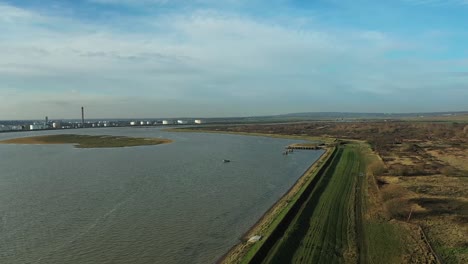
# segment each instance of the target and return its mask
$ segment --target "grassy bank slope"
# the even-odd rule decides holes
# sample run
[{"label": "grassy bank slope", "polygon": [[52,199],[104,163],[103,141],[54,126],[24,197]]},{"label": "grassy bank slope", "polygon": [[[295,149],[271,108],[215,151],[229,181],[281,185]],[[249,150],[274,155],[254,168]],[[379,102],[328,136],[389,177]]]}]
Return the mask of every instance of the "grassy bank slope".
[{"label": "grassy bank slope", "polygon": [[355,148],[349,146],[340,148],[336,156],[331,164],[288,229],[284,236],[277,244],[265,261],[265,263],[342,263],[356,258],[356,253],[354,225],[354,214],[355,188],[356,180],[362,170],[360,157]]},{"label": "grassy bank slope", "polygon": [[76,144],[75,147],[80,148],[102,148],[125,147],[149,145],[155,145],[173,142],[171,140],[155,138],[137,138],[113,136],[95,136],[83,135],[65,134],[63,135],[53,135],[18,138],[0,141],[1,144]]},{"label": "grassy bank slope", "polygon": [[358,142],[339,147],[338,151],[328,168],[321,176],[320,180],[286,231],[284,236],[275,245],[263,262],[270,263],[433,263],[437,261],[425,242],[421,240],[421,231],[419,227],[405,222],[392,220],[385,216],[385,210],[382,206],[375,181],[369,167],[377,156],[373,154],[367,144]]},{"label": "grassy bank slope", "polygon": [[406,263],[405,258],[408,232],[399,223],[389,220],[382,203],[379,190],[376,182],[374,176],[375,171],[380,171],[383,164],[380,158],[373,152],[368,144],[361,144],[360,149],[360,153],[365,161],[367,177],[359,177],[358,179],[361,189],[356,191],[356,199],[360,201],[356,203],[356,228],[359,257],[359,263],[373,263],[377,264]]}]

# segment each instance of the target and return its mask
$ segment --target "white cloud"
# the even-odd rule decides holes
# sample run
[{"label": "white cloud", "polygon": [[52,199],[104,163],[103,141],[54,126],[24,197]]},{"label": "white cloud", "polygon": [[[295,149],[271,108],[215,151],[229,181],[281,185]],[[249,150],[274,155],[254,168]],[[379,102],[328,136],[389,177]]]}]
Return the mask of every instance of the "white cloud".
[{"label": "white cloud", "polygon": [[[246,109],[262,114],[301,111],[360,111],[360,97],[368,95],[379,97],[413,95],[425,87],[439,87],[456,82],[447,77],[427,74],[444,70],[447,64],[417,60],[397,60],[387,58],[387,52],[418,48],[426,43],[411,42],[378,30],[338,30],[313,24],[303,27],[213,10],[201,10],[155,17],[120,17],[120,24],[131,24],[140,30],[134,32],[116,29],[110,25],[95,25],[63,17],[50,17],[7,5],[0,5],[0,10],[14,10],[7,16],[10,25],[0,25],[0,29],[15,31],[10,36],[0,36],[0,92],[13,87],[19,96],[0,97],[0,106],[13,109],[26,104],[22,109],[31,118],[37,110],[71,113],[68,109],[75,105],[86,104],[95,106],[96,116],[122,116],[133,108],[134,116],[144,116],[154,112],[172,116],[176,114],[221,115],[249,114]],[[328,102],[343,102],[350,99],[354,109],[337,108]],[[306,99],[313,101],[318,97],[325,98],[313,107]],[[0,111],[0,118],[10,118],[7,111]],[[286,101],[301,102],[287,106],[280,104]],[[18,32],[16,26],[20,20],[22,25]],[[80,95],[70,94],[70,90],[78,91]],[[56,102],[70,102],[68,106]],[[228,105],[223,113],[223,104]]]},{"label": "white cloud", "polygon": [[5,23],[13,23],[11,22],[17,23],[26,20],[28,21],[34,19],[36,20],[41,18],[40,16],[32,12],[28,11],[24,9],[18,8],[10,5],[4,4],[0,2],[0,22]]},{"label": "white cloud", "polygon": [[131,0],[87,0],[92,3],[107,4],[129,5],[135,5],[154,4],[166,4],[172,1],[170,0],[137,0],[139,1]]},{"label": "white cloud", "polygon": [[88,2],[93,3],[109,5],[115,5],[138,6],[146,6],[153,5],[157,6],[173,4],[172,5],[178,4],[187,6],[188,5],[195,5],[193,6],[204,4],[223,6],[237,6],[249,3],[253,3],[257,1],[253,0],[221,0],[223,1],[215,0],[192,0],[188,1],[184,0],[88,0]]}]

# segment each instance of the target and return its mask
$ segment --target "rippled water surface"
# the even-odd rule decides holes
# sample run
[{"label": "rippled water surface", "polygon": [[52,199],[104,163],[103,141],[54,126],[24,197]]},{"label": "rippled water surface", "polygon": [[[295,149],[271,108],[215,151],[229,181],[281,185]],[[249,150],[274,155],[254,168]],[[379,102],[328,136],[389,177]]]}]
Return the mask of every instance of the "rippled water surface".
[{"label": "rippled water surface", "polygon": [[[299,151],[287,156],[281,155],[284,146],[298,141],[248,136],[196,133],[172,133],[153,128],[108,128],[65,131],[53,131],[30,133],[0,133],[0,139],[46,134],[71,133],[97,135],[120,135],[142,137],[160,137],[174,139],[174,143],[165,145],[104,149],[77,149],[70,145],[0,145],[0,263],[41,263],[45,264],[80,263],[212,263],[234,245],[242,235],[280,196],[284,194],[319,155],[322,151]],[[222,159],[231,159],[232,163],[223,163]]]}]

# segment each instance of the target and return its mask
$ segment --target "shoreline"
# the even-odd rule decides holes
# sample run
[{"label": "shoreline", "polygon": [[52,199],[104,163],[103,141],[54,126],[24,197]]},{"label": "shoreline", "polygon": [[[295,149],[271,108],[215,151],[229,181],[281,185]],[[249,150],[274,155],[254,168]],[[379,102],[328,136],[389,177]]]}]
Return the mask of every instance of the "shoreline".
[{"label": "shoreline", "polygon": [[276,134],[256,133],[244,132],[224,131],[218,130],[220,131],[199,129],[187,128],[168,128],[161,131],[172,132],[195,133],[202,133],[225,134],[234,135],[251,136],[266,137],[271,138],[290,139],[297,140],[312,141],[316,142],[320,141],[326,144],[329,144],[335,142],[336,138],[330,137],[307,136],[305,135],[294,135]]},{"label": "shoreline", "polygon": [[[241,241],[232,247],[222,256],[215,263],[243,263],[251,251],[260,248],[264,241],[276,227],[276,226],[282,219],[281,215],[285,214],[289,210],[291,206],[304,190],[307,186],[311,177],[330,156],[333,151],[333,147],[327,147],[320,157],[307,168],[304,172],[288,190],[268,209],[265,212],[243,235]],[[254,243],[246,242],[249,238],[256,235],[263,235],[260,241]],[[266,234],[262,233],[261,231],[266,232]]]},{"label": "shoreline", "polygon": [[[320,157],[307,168],[304,172],[288,190],[271,206],[261,216],[241,237],[241,241],[234,245],[223,255],[215,262],[220,264],[243,263],[249,263],[251,259],[262,246],[264,242],[272,233],[277,227],[313,179],[333,153],[335,148],[332,143],[336,142],[336,138],[324,137],[315,137],[296,135],[285,135],[243,132],[221,131],[206,130],[202,129],[180,128],[169,128],[164,131],[173,132],[198,133],[212,133],[251,136],[257,136],[275,138],[300,140],[309,141],[313,141],[316,146],[316,142],[322,142],[326,144],[320,149],[325,150]],[[249,238],[256,235],[261,235],[262,237],[259,241],[252,243],[248,242]],[[310,143],[303,143],[304,145],[311,144]]]}]

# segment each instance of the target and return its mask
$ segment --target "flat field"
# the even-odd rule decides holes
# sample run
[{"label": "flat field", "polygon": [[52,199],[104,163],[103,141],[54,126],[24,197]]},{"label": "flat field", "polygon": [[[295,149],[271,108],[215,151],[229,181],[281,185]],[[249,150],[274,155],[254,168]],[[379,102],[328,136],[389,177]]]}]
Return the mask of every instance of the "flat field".
[{"label": "flat field", "polygon": [[75,147],[80,148],[103,148],[126,147],[150,145],[155,145],[168,143],[172,140],[155,138],[137,138],[127,137],[109,136],[105,135],[101,136],[77,135],[71,134],[63,134],[61,135],[53,135],[18,138],[0,141],[0,144],[75,144]]}]

